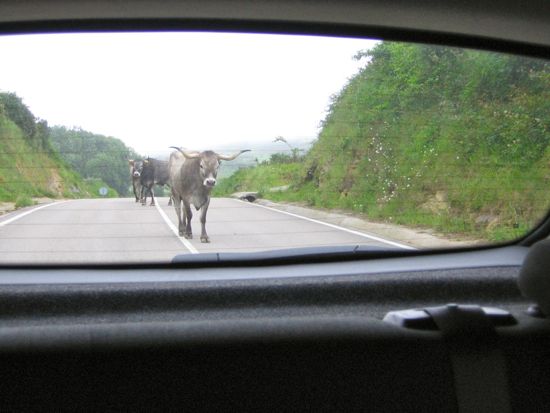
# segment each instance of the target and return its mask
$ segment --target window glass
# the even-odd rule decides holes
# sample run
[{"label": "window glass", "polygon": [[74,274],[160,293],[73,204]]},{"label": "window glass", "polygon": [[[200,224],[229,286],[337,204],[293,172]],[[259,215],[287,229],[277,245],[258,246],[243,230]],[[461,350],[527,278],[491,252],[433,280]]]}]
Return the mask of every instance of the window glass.
[{"label": "window glass", "polygon": [[529,233],[547,213],[550,197],[547,185],[550,178],[550,65],[546,61],[485,51],[375,40],[300,36],[212,33],[98,33],[0,36],[0,260],[0,264],[170,262],[176,255],[221,252],[245,253],[307,247],[381,249],[423,249],[459,247],[507,242]]}]

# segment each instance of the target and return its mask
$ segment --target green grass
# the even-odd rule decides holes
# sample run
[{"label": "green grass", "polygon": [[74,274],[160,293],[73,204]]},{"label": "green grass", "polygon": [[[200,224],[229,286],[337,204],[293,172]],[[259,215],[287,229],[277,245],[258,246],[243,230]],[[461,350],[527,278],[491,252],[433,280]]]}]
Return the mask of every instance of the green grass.
[{"label": "green grass", "polygon": [[22,196],[17,197],[15,204],[15,208],[21,208],[29,206],[35,205],[35,202],[30,197],[22,195],[24,196]]},{"label": "green grass", "polygon": [[[24,137],[20,129],[4,115],[0,112],[0,201],[18,202],[23,207],[34,197],[67,198],[99,197],[97,189],[101,186],[108,186],[101,182],[86,182],[64,162],[58,157],[51,154],[49,150],[33,148]],[[110,188],[108,196],[117,196],[116,192]]]},{"label": "green grass", "polygon": [[[434,179],[428,177],[426,182],[420,182],[381,203],[379,194],[371,190],[361,191],[361,185],[345,194],[330,187],[330,183],[323,188],[306,179],[304,163],[282,164],[265,163],[252,168],[241,169],[228,178],[222,179],[214,195],[227,196],[234,192],[259,192],[261,197],[277,202],[297,202],[317,208],[346,210],[357,214],[367,220],[391,223],[413,228],[427,229],[446,236],[493,242],[505,242],[524,236],[544,216],[550,204],[550,195],[542,189],[549,178],[547,172],[538,164],[523,169],[510,166],[501,169],[487,168],[477,168],[472,178],[465,179],[459,176],[445,182],[445,199],[440,210],[429,210],[426,205],[434,201],[434,188],[442,188],[441,184],[433,185]],[[270,188],[289,184],[289,190],[280,192],[271,192]],[[549,162],[544,158],[541,163]]]},{"label": "green grass", "polygon": [[265,163],[257,167],[247,168],[240,169],[228,178],[223,178],[215,188],[213,196],[227,196],[237,192],[251,191],[258,192],[263,196],[277,197],[279,193],[271,192],[272,188],[284,186],[296,182],[299,178],[299,172],[301,168],[300,163],[278,164],[271,164]]}]

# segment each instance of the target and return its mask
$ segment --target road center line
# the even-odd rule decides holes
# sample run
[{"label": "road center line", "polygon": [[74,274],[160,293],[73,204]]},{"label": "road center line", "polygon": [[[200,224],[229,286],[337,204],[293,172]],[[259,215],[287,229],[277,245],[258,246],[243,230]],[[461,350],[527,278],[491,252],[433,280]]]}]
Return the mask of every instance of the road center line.
[{"label": "road center line", "polygon": [[66,202],[70,202],[67,200],[63,200],[65,201],[59,201],[53,202],[36,207],[24,212],[17,215],[4,221],[0,222],[0,227],[4,226],[11,223],[32,213],[37,211],[54,205],[58,205]]},{"label": "road center line", "polygon": [[285,211],[262,205],[236,199],[233,200],[277,212],[283,214],[326,226],[335,229],[350,233],[359,236],[383,243],[387,244],[401,248],[411,250],[416,250],[416,248],[403,244],[392,241],[387,240],[380,237],[375,236],[366,234],[358,231],[352,230],[336,225],[303,216]]},{"label": "road center line", "polygon": [[199,254],[199,251],[186,239],[180,236],[179,235],[178,229],[176,227],[171,221],[166,214],[159,205],[158,203],[155,203],[155,206],[161,216],[172,231],[184,246],[193,254]]}]

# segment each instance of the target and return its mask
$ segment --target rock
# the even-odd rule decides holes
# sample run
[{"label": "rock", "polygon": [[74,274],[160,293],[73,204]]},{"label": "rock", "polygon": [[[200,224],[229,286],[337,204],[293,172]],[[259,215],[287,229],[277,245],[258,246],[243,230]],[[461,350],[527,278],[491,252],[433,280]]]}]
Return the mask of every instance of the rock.
[{"label": "rock", "polygon": [[231,197],[236,198],[241,200],[245,200],[249,202],[253,202],[257,200],[259,197],[259,193],[257,192],[238,192],[232,194]]},{"label": "rock", "polygon": [[269,192],[283,192],[289,189],[290,187],[290,185],[285,185],[281,186],[269,188]]},{"label": "rock", "polygon": [[475,222],[476,226],[480,227],[484,227],[488,230],[490,231],[494,229],[496,227],[501,224],[501,221],[499,217],[494,215],[488,214],[484,214],[476,217]]},{"label": "rock", "polygon": [[11,212],[15,210],[15,203],[13,202],[0,202],[0,215],[3,215],[7,213]]},{"label": "rock", "polygon": [[430,212],[435,213],[439,213],[448,210],[449,206],[447,200],[447,195],[445,191],[437,191],[434,196],[430,197],[425,203],[421,205],[421,208]]}]

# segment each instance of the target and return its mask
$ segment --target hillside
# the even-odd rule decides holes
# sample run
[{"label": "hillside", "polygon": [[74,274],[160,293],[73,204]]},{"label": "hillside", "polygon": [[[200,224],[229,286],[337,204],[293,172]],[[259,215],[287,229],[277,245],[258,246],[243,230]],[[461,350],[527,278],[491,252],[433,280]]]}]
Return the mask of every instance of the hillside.
[{"label": "hillside", "polygon": [[55,126],[50,128],[49,135],[52,146],[69,165],[83,177],[89,179],[100,179],[123,196],[128,196],[130,185],[128,166],[128,159],[141,159],[142,157],[124,144],[121,140],[93,133],[77,128],[70,129],[62,126]]},{"label": "hillside", "polygon": [[[339,208],[362,214],[370,219],[431,228],[445,233],[469,235],[494,240],[508,239],[522,234],[544,216],[550,204],[550,195],[546,189],[550,178],[550,68],[548,64],[512,56],[467,50],[397,43],[381,43],[371,51],[358,53],[357,58],[368,62],[333,100],[318,138],[306,156],[289,171],[289,165],[280,168],[273,162],[259,166],[272,180],[292,186],[287,192],[263,194],[272,199],[299,201],[321,208]],[[248,169],[226,182],[219,192],[235,190],[257,190],[261,170]]]},{"label": "hillside", "polygon": [[14,202],[19,206],[32,204],[32,197],[67,198],[92,197],[96,196],[98,187],[104,185],[101,181],[94,180],[86,182],[64,162],[52,148],[49,139],[49,129],[45,121],[37,120],[29,110],[15,94],[7,93],[0,93],[0,201]]}]

